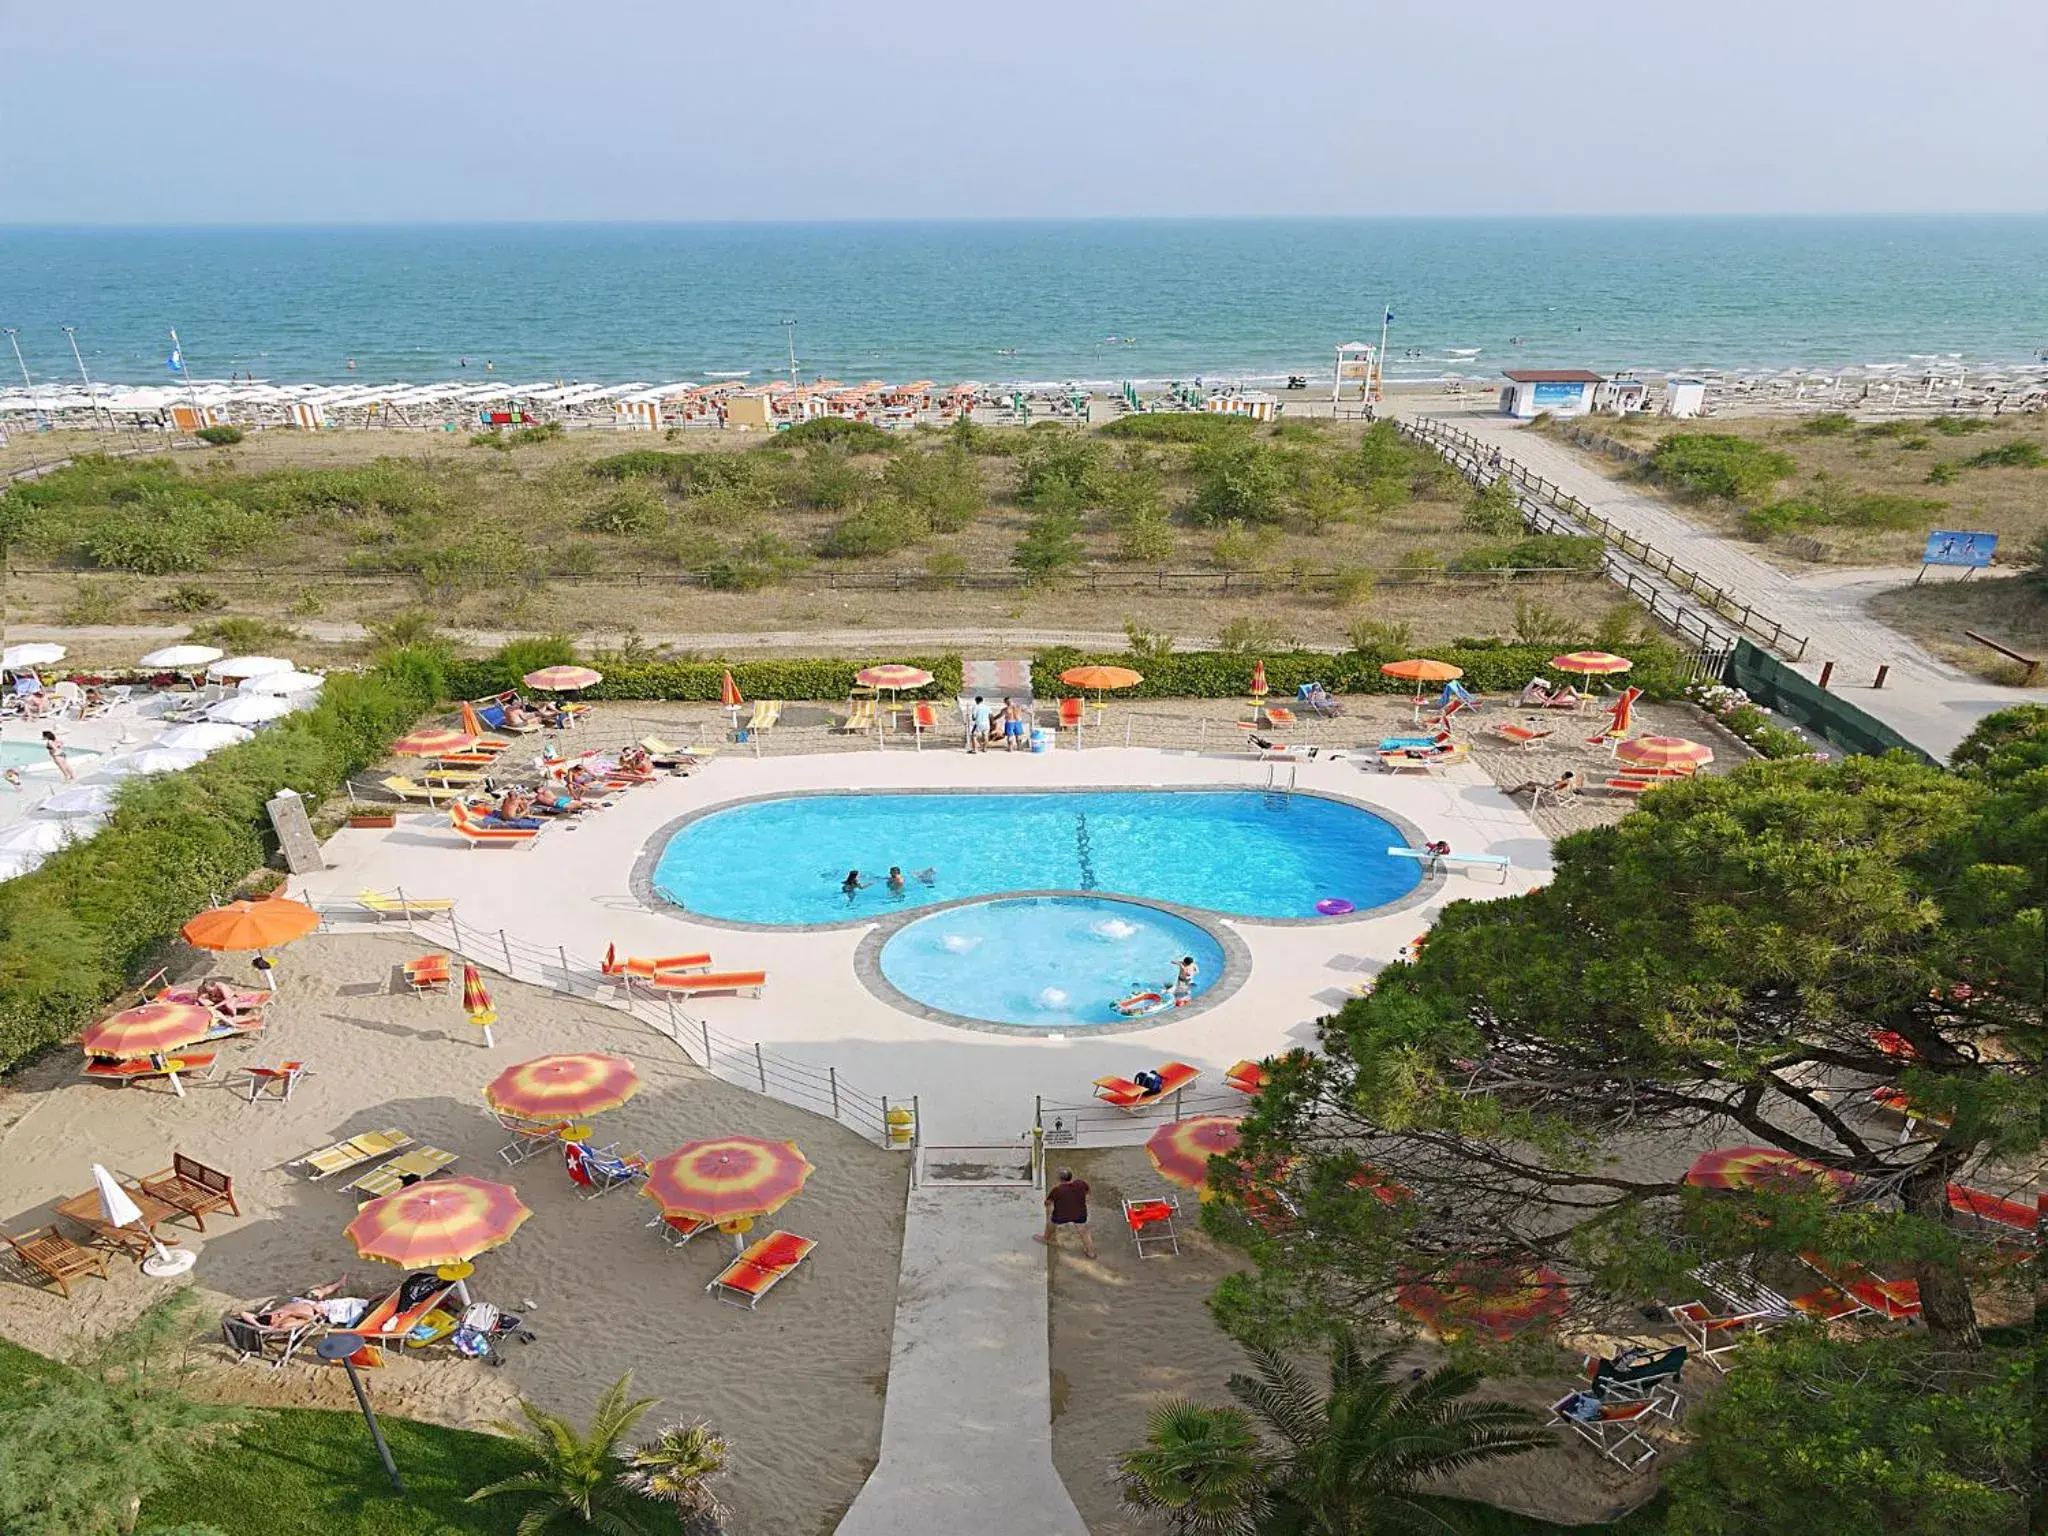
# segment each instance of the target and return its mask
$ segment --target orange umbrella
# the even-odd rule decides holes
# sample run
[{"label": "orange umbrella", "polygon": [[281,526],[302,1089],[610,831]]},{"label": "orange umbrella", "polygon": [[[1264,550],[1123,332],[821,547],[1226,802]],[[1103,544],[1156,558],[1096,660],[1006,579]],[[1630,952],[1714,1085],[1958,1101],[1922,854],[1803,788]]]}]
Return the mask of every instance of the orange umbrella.
[{"label": "orange umbrella", "polygon": [[723,673],[721,680],[720,693],[721,706],[731,710],[736,710],[744,703],[744,699],[731,671],[727,669]]},{"label": "orange umbrella", "polygon": [[1428,658],[1410,658],[1382,664],[1380,670],[1382,674],[1399,680],[1413,682],[1416,686],[1415,702],[1422,702],[1424,684],[1449,682],[1463,677],[1463,669],[1453,665]]},{"label": "orange umbrella", "polygon": [[544,691],[560,691],[577,690],[595,685],[602,681],[602,675],[593,669],[574,665],[555,665],[524,675],[522,680],[527,686]]},{"label": "orange umbrella", "polygon": [[493,1043],[490,1028],[497,1020],[495,1006],[477,966],[472,962],[465,961],[463,971],[463,1007],[471,1023],[483,1031],[485,1044],[488,1049]]},{"label": "orange umbrella", "polygon": [[219,951],[260,951],[285,944],[312,932],[319,927],[320,915],[309,906],[282,896],[272,896],[255,900],[239,900],[194,916],[180,930],[182,938],[195,947]]},{"label": "orange umbrella", "polygon": [[87,1055],[136,1060],[169,1052],[204,1039],[214,1024],[212,1011],[198,1005],[153,1001],[90,1024],[82,1033],[81,1043]]},{"label": "orange umbrella", "polygon": [[478,1254],[507,1242],[531,1213],[512,1187],[471,1177],[454,1177],[411,1185],[364,1204],[344,1230],[362,1258],[380,1260],[408,1269],[464,1265]]},{"label": "orange umbrella", "polygon": [[494,1111],[538,1122],[578,1119],[623,1105],[640,1087],[637,1070],[624,1058],[595,1053],[572,1053],[545,1056],[509,1068],[484,1088],[485,1097]]},{"label": "orange umbrella", "polygon": [[449,729],[429,728],[414,732],[394,742],[391,749],[395,755],[426,757],[435,757],[445,753],[467,750],[476,744],[479,736]]},{"label": "orange umbrella", "polygon": [[1254,697],[1263,697],[1270,691],[1263,659],[1255,663],[1249,694]]},{"label": "orange umbrella", "polygon": [[1207,1185],[1210,1157],[1235,1151],[1240,1139],[1239,1118],[1204,1114],[1163,1125],[1146,1140],[1146,1153],[1162,1177],[1199,1191]]},{"label": "orange umbrella", "polygon": [[1736,1146],[1714,1149],[1698,1157],[1685,1176],[1685,1182],[1701,1188],[1728,1190],[1766,1190],[1795,1192],[1817,1186],[1824,1180],[1839,1192],[1854,1183],[1853,1175],[1841,1170],[1833,1170],[1780,1149],[1756,1146]]},{"label": "orange umbrella", "polygon": [[1451,1264],[1438,1279],[1414,1275],[1396,1289],[1396,1304],[1446,1338],[1471,1328],[1502,1341],[1538,1322],[1561,1315],[1570,1305],[1564,1277],[1546,1266],[1526,1262],[1504,1264],[1474,1259]]},{"label": "orange umbrella", "polygon": [[1712,748],[1680,737],[1649,736],[1623,742],[1616,746],[1614,756],[1621,761],[1648,767],[1697,767],[1714,760]]},{"label": "orange umbrella", "polygon": [[794,1141],[774,1142],[751,1137],[737,1136],[692,1142],[650,1164],[643,1191],[669,1215],[722,1224],[735,1224],[772,1213],[800,1193],[813,1168]]},{"label": "orange umbrella", "polygon": [[1581,651],[1551,658],[1550,666],[1558,670],[1578,674],[1585,677],[1618,675],[1630,671],[1633,664],[1628,659],[1601,651]]},{"label": "orange umbrella", "polygon": [[480,739],[487,733],[473,703],[465,701],[460,705],[459,714],[462,730],[473,738]]},{"label": "orange umbrella", "polygon": [[1132,687],[1144,681],[1142,674],[1127,668],[1102,665],[1085,665],[1068,669],[1059,675],[1060,681],[1072,687],[1084,689],[1095,689],[1098,693],[1098,708],[1104,704],[1103,696],[1108,690]]}]

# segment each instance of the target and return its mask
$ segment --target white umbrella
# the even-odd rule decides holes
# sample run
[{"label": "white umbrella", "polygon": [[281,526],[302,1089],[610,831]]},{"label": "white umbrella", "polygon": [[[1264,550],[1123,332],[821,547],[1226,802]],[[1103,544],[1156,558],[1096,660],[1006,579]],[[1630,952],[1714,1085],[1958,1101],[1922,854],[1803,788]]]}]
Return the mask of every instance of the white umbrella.
[{"label": "white umbrella", "polygon": [[66,654],[66,648],[58,644],[44,642],[40,643],[26,643],[7,648],[0,655],[0,670],[25,669],[61,661]]},{"label": "white umbrella", "polygon": [[0,882],[13,879],[32,871],[42,863],[47,855],[25,852],[0,854]]},{"label": "white umbrella", "polygon": [[62,817],[99,816],[111,812],[114,807],[114,792],[111,786],[99,784],[84,784],[49,795],[33,807],[37,812]]},{"label": "white umbrella", "polygon": [[210,674],[226,679],[242,679],[292,671],[295,667],[288,659],[253,655],[232,658],[212,663],[208,669]]},{"label": "white umbrella", "polygon": [[33,853],[46,855],[57,851],[73,841],[89,838],[99,830],[104,821],[86,818],[69,820],[24,820],[0,829],[0,853]]},{"label": "white umbrella", "polygon": [[295,705],[289,699],[238,694],[208,706],[204,712],[205,720],[246,726],[268,722],[293,711]]},{"label": "white umbrella", "polygon": [[219,648],[193,644],[180,644],[157,650],[140,657],[140,665],[182,670],[199,667],[221,659],[225,653]]},{"label": "white umbrella", "polygon": [[132,753],[107,759],[95,766],[98,772],[118,777],[155,774],[179,771],[194,766],[204,759],[205,752],[158,747],[147,747]]},{"label": "white umbrella", "polygon": [[240,684],[238,691],[246,694],[284,696],[311,692],[320,689],[325,681],[322,675],[292,670],[279,673],[270,673],[249,678]]},{"label": "white umbrella", "polygon": [[155,744],[161,747],[205,752],[248,741],[254,733],[241,725],[211,721],[173,727],[163,732]]},{"label": "white umbrella", "polygon": [[[152,1256],[141,1265],[143,1272],[154,1279],[184,1273],[196,1264],[196,1256],[189,1248],[167,1249],[143,1221],[142,1212],[129,1194],[102,1165],[93,1164],[92,1175],[98,1194],[103,1220],[116,1227],[134,1226],[148,1233],[153,1251]],[[170,1073],[170,1080],[181,1096],[184,1092],[175,1073]]]}]

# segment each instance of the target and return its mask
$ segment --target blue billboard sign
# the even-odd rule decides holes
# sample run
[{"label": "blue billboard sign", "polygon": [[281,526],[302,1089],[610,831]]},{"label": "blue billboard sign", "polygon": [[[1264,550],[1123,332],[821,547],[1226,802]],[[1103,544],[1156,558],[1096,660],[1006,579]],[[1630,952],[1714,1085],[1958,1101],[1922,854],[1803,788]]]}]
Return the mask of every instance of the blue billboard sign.
[{"label": "blue billboard sign", "polygon": [[1998,537],[1995,533],[1937,530],[1928,534],[1922,565],[1954,566],[1976,568],[1988,567],[1992,562]]},{"label": "blue billboard sign", "polygon": [[1581,403],[1587,386],[1580,382],[1567,382],[1548,381],[1534,383],[1532,391],[1532,402],[1537,409],[1554,406],[1577,406]]}]

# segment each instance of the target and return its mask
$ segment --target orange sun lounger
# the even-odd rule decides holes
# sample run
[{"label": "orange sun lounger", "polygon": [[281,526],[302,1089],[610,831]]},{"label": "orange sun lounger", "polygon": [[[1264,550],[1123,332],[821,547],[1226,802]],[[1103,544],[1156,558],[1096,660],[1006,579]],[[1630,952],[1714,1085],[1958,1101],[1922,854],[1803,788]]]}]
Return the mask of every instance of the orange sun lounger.
[{"label": "orange sun lounger", "polygon": [[1976,1228],[2006,1235],[2032,1239],[2039,1229],[2041,1207],[1950,1182],[1945,1190],[1951,1211],[1967,1218]]},{"label": "orange sun lounger", "polygon": [[450,989],[451,979],[448,957],[442,953],[431,953],[403,963],[402,969],[407,985],[414,994],[445,993]]},{"label": "orange sun lounger", "polygon": [[789,1275],[793,1273],[818,1245],[818,1241],[779,1231],[757,1240],[708,1283],[706,1291],[722,1300],[755,1308],[759,1300]]},{"label": "orange sun lounger", "polygon": [[457,1289],[452,1281],[402,1312],[397,1308],[401,1289],[395,1289],[370,1309],[352,1330],[368,1342],[393,1347],[401,1346],[412,1329]]},{"label": "orange sun lounger", "polygon": [[660,990],[688,996],[719,992],[733,992],[759,996],[765,988],[766,975],[764,971],[718,973],[712,972],[691,973],[661,972],[653,975],[649,984]]},{"label": "orange sun lounger", "polygon": [[148,1058],[116,1061],[89,1058],[80,1074],[86,1078],[115,1081],[125,1085],[149,1077],[181,1075],[203,1080],[210,1076],[216,1060],[215,1052],[189,1052],[153,1060]]},{"label": "orange sun lounger", "polygon": [[1160,1102],[1192,1085],[1201,1076],[1200,1069],[1182,1062],[1172,1061],[1163,1064],[1157,1069],[1163,1083],[1158,1092],[1149,1094],[1136,1082],[1122,1077],[1108,1076],[1094,1080],[1095,1097],[1114,1107],[1129,1110],[1141,1108],[1156,1102]]},{"label": "orange sun lounger", "polygon": [[1265,1084],[1268,1075],[1262,1065],[1257,1061],[1246,1059],[1233,1064],[1227,1071],[1224,1079],[1226,1086],[1246,1094],[1256,1094]]},{"label": "orange sun lounger", "polygon": [[616,980],[635,979],[650,980],[659,975],[678,972],[708,970],[712,962],[711,955],[707,952],[651,958],[630,957],[623,960],[608,960],[600,965],[601,975]]},{"label": "orange sun lounger", "polygon": [[450,808],[450,826],[473,847],[484,844],[507,844],[516,845],[531,842],[538,834],[538,829],[532,829],[486,825],[458,802]]}]

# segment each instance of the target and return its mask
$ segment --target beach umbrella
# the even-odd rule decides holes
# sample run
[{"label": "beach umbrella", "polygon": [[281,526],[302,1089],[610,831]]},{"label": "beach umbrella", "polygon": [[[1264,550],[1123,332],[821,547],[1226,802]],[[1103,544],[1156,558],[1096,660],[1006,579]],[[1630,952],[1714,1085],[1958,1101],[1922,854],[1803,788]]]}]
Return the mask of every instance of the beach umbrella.
[{"label": "beach umbrella", "polygon": [[1554,1269],[1528,1262],[1502,1263],[1473,1259],[1452,1263],[1439,1278],[1412,1274],[1396,1290],[1397,1305],[1445,1338],[1473,1329],[1497,1340],[1505,1340],[1539,1322],[1562,1315],[1569,1307],[1569,1293],[1563,1277]]},{"label": "beach umbrella", "polygon": [[801,1191],[813,1168],[794,1141],[773,1142],[744,1135],[692,1142],[650,1164],[643,1190],[668,1215],[718,1224],[739,1240],[757,1218],[774,1213]]},{"label": "beach umbrella", "polygon": [[480,971],[474,963],[465,961],[463,971],[463,1008],[471,1023],[482,1031],[485,1045],[488,1049],[494,1045],[490,1027],[498,1020],[495,1006]]},{"label": "beach umbrella", "polygon": [[23,820],[0,829],[0,853],[30,853],[46,855],[56,852],[71,842],[84,840],[94,835],[104,823],[100,818],[74,818],[53,820]]},{"label": "beach umbrella", "polygon": [[478,737],[454,730],[442,728],[430,728],[413,732],[395,741],[390,749],[395,756],[437,757],[448,753],[468,750],[476,745]]},{"label": "beach umbrella", "polygon": [[246,678],[238,685],[238,692],[251,695],[284,697],[316,692],[324,685],[324,675],[294,670]]},{"label": "beach umbrella", "polygon": [[231,658],[214,662],[208,666],[208,672],[223,679],[234,680],[281,673],[295,670],[289,659],[252,655]]},{"label": "beach umbrella", "polygon": [[238,693],[207,707],[203,712],[205,720],[248,726],[269,722],[293,711],[296,706],[291,699]]},{"label": "beach umbrella", "polygon": [[220,659],[226,654],[219,648],[193,644],[179,644],[157,650],[140,657],[140,665],[177,670],[187,670],[202,667]]},{"label": "beach umbrella", "polygon": [[1234,1151],[1239,1143],[1241,1121],[1237,1118],[1217,1115],[1200,1115],[1165,1124],[1153,1132],[1145,1144],[1146,1153],[1160,1176],[1189,1188],[1206,1191],[1210,1157]]},{"label": "beach umbrella", "polygon": [[1695,769],[1714,760],[1713,750],[1703,744],[1677,737],[1647,736],[1622,742],[1615,747],[1614,754],[1617,759],[1636,766],[1665,768],[1672,767],[1690,767]]},{"label": "beach umbrella", "polygon": [[45,862],[46,855],[25,852],[0,854],[0,882],[14,879],[31,872]]},{"label": "beach umbrella", "polygon": [[894,691],[920,688],[933,682],[933,673],[907,664],[882,664],[864,668],[856,674],[856,682],[867,687]]},{"label": "beach umbrella", "polygon": [[408,1270],[426,1268],[456,1272],[446,1278],[462,1278],[475,1256],[508,1242],[531,1213],[511,1186],[464,1175],[413,1184],[364,1204],[344,1230],[360,1257],[381,1260]]},{"label": "beach umbrella", "polygon": [[103,1220],[114,1227],[137,1227],[149,1237],[152,1253],[141,1265],[143,1272],[154,1279],[180,1274],[192,1269],[197,1257],[190,1249],[166,1247],[149,1228],[133,1198],[102,1165],[93,1164],[92,1173]]},{"label": "beach umbrella", "polygon": [[81,1034],[81,1046],[87,1055],[126,1060],[157,1056],[189,1046],[205,1038],[216,1023],[210,1009],[194,1004],[170,1002],[149,1002],[89,1024]]},{"label": "beach umbrella", "polygon": [[159,737],[156,745],[163,748],[208,752],[251,740],[254,733],[248,728],[225,722],[201,722],[170,728]]},{"label": "beach umbrella", "polygon": [[1097,705],[1100,709],[1106,705],[1106,691],[1123,689],[1135,686],[1143,681],[1143,675],[1129,668],[1101,665],[1085,665],[1068,669],[1059,675],[1061,683],[1084,690],[1093,689],[1098,693]]},{"label": "beach umbrella", "polygon": [[1253,698],[1262,698],[1270,691],[1263,659],[1255,662],[1249,693]]},{"label": "beach umbrella", "polygon": [[83,784],[57,792],[40,801],[34,808],[39,813],[63,817],[101,816],[113,811],[115,800],[113,787],[101,784]]},{"label": "beach umbrella", "polygon": [[624,1058],[596,1053],[572,1053],[545,1056],[511,1067],[494,1079],[483,1092],[494,1111],[537,1122],[572,1121],[620,1106],[638,1091],[640,1084],[636,1068]]},{"label": "beach umbrella", "polygon": [[1580,651],[1552,658],[1549,664],[1553,669],[1579,675],[1589,683],[1592,677],[1620,675],[1631,670],[1633,663],[1628,659],[1601,651]]},{"label": "beach umbrella", "polygon": [[522,681],[528,686],[536,689],[555,692],[577,690],[596,685],[602,681],[602,674],[590,668],[572,665],[555,665],[524,675]]},{"label": "beach umbrella", "polygon": [[97,772],[116,777],[144,776],[185,770],[201,762],[206,755],[204,751],[156,746],[143,748],[131,753],[106,759],[96,765]]},{"label": "beach umbrella", "polygon": [[727,668],[722,674],[720,686],[720,699],[721,707],[731,712],[735,729],[737,725],[737,712],[745,701],[731,670]]},{"label": "beach umbrella", "polygon": [[62,660],[66,654],[66,647],[52,643],[34,642],[9,647],[0,653],[0,670],[23,670],[53,663]]},{"label": "beach umbrella", "polygon": [[1838,1193],[1854,1183],[1853,1175],[1841,1170],[1833,1170],[1780,1149],[1747,1145],[1714,1149],[1698,1157],[1685,1175],[1685,1182],[1700,1188],[1727,1190],[1764,1190],[1794,1192],[1815,1188],[1825,1181]]},{"label": "beach umbrella", "polygon": [[181,937],[194,947],[217,951],[262,951],[289,943],[312,932],[319,926],[320,916],[312,907],[280,895],[240,900],[197,914],[180,928]]},{"label": "beach umbrella", "polygon": [[1446,683],[1463,677],[1462,669],[1447,663],[1427,658],[1410,658],[1382,664],[1379,670],[1383,675],[1415,684],[1415,702],[1419,705],[1423,700],[1423,685],[1430,683]]}]

